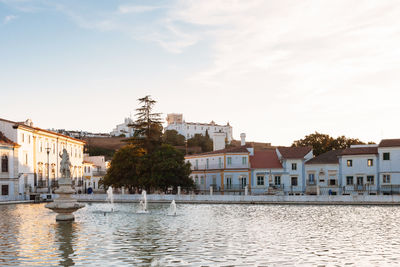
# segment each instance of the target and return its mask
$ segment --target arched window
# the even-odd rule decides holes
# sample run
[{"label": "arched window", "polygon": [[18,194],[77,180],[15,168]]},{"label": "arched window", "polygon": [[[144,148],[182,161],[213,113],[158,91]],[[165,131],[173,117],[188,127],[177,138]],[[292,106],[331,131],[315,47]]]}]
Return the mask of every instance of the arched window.
[{"label": "arched window", "polygon": [[8,172],[8,157],[5,155],[4,154],[1,158],[1,171],[4,172]]}]

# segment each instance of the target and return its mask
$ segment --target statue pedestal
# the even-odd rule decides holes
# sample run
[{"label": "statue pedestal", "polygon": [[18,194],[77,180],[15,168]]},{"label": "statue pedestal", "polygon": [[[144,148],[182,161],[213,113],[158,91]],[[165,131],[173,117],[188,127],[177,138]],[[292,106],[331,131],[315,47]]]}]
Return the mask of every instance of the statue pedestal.
[{"label": "statue pedestal", "polygon": [[74,221],[74,216],[72,213],[81,208],[84,207],[84,204],[78,203],[77,200],[72,198],[71,195],[75,192],[72,188],[72,183],[70,178],[62,178],[58,180],[59,188],[54,192],[60,196],[52,202],[46,205],[45,207],[50,209],[57,213],[58,213],[56,217],[56,221]]}]

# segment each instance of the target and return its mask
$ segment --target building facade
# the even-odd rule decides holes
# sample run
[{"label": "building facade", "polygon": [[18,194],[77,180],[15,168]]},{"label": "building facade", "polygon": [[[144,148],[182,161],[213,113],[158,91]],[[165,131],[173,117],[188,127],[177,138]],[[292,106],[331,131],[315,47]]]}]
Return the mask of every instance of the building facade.
[{"label": "building facade", "polygon": [[194,137],[195,134],[200,134],[204,136],[208,133],[211,139],[215,138],[214,137],[214,133],[225,133],[225,138],[229,144],[232,140],[232,128],[228,123],[225,125],[219,125],[212,121],[209,123],[199,123],[187,122],[183,120],[183,115],[174,113],[172,114],[168,114],[166,119],[167,123],[167,127],[165,127],[165,130],[174,130],[185,137],[187,139]]},{"label": "building facade", "polygon": [[117,125],[110,134],[112,136],[119,136],[123,135],[126,137],[132,137],[134,134],[134,128],[129,125],[131,125],[133,124],[133,120],[130,118],[125,118],[124,123],[120,124]]},{"label": "building facade", "polygon": [[109,165],[107,163],[104,156],[89,156],[88,154],[84,154],[84,162],[83,164],[84,168],[83,183],[82,188],[82,192],[89,193],[95,193],[100,192],[104,193],[103,185],[101,187],[100,181],[103,179]]},{"label": "building facade", "polygon": [[18,160],[18,150],[19,146],[6,137],[1,131],[0,134],[0,195],[0,201],[20,200],[22,197],[19,193]]},{"label": "building facade", "polygon": [[235,192],[241,192],[247,187],[251,187],[251,175],[249,159],[252,153],[252,148],[242,146],[238,147],[218,150],[201,154],[186,156],[185,158],[191,165],[192,172],[190,176],[199,190],[209,190],[210,187],[213,187],[214,191]]},{"label": "building facade", "polygon": [[46,130],[34,126],[30,120],[23,122],[15,122],[3,119],[0,119],[0,131],[9,139],[18,145],[18,154],[17,175],[19,178],[19,185],[18,192],[22,195],[28,195],[38,193],[47,193],[52,192],[57,185],[57,180],[60,176],[60,165],[61,159],[59,155],[65,148],[69,154],[71,165],[71,178],[75,178],[82,177],[83,173],[82,165],[83,161],[83,155],[84,141]]}]

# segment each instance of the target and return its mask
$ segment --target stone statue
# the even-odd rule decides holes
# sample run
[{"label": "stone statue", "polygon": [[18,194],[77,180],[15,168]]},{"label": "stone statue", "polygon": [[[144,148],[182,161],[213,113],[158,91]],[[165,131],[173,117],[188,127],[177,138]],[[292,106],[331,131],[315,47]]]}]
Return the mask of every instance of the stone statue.
[{"label": "stone statue", "polygon": [[50,209],[58,213],[56,217],[56,221],[73,221],[75,217],[72,213],[81,208],[85,205],[78,203],[76,199],[70,196],[76,192],[71,186],[72,182],[70,177],[72,172],[70,171],[71,163],[66,149],[63,149],[63,153],[59,155],[62,159],[60,165],[61,178],[58,180],[59,188],[54,191],[59,196],[53,202],[46,205],[45,207]]},{"label": "stone statue", "polygon": [[70,178],[71,173],[70,169],[71,165],[69,158],[69,156],[67,151],[64,147],[62,154],[59,155],[62,159],[60,163],[60,171],[62,178]]}]

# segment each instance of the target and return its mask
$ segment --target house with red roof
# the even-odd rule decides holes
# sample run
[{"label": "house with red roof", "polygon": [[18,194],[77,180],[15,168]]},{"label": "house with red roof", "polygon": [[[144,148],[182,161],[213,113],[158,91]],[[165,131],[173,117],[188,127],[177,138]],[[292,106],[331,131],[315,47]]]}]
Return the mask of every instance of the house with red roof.
[{"label": "house with red roof", "polygon": [[277,151],[274,149],[270,149],[266,150],[254,151],[254,155],[250,156],[250,161],[252,181],[251,187],[252,189],[252,194],[283,194],[283,185],[282,181],[285,174],[284,169],[281,162],[278,157]]}]

